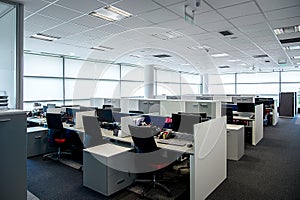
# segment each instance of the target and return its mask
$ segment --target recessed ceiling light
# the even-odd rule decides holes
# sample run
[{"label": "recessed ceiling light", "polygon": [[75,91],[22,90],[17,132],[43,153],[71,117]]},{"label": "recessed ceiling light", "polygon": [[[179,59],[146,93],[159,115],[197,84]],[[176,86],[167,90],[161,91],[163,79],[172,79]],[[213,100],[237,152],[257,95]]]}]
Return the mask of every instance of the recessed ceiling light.
[{"label": "recessed ceiling light", "polygon": [[114,50],[112,49],[114,48],[110,47],[99,45],[100,46],[91,47],[91,49],[96,50],[105,51],[110,50]]},{"label": "recessed ceiling light", "polygon": [[231,67],[229,66],[223,65],[225,66],[218,66],[218,68],[225,69],[227,69]]},{"label": "recessed ceiling light", "polygon": [[232,35],[234,34],[230,31],[227,30],[223,31],[218,32],[224,36]]},{"label": "recessed ceiling light", "polygon": [[289,57],[292,59],[300,59],[300,56],[291,56],[293,57]]},{"label": "recessed ceiling light", "polygon": [[295,25],[297,26],[291,26],[278,28],[274,29],[274,33],[277,35],[285,34],[290,33],[300,32],[300,25]]},{"label": "recessed ceiling light", "polygon": [[89,14],[89,15],[112,22],[121,20],[122,19],[127,18],[132,16],[132,14],[118,8],[113,6],[106,6],[108,7],[101,8],[97,10],[90,13]]},{"label": "recessed ceiling light", "polygon": [[190,64],[188,63],[184,63],[180,65],[184,66],[190,66]]},{"label": "recessed ceiling light", "polygon": [[242,60],[240,59],[230,59],[232,60],[228,60],[228,62],[238,62]]},{"label": "recessed ceiling light", "polygon": [[214,54],[210,55],[213,57],[223,57],[230,56],[228,54],[224,53],[220,53],[218,54]]},{"label": "recessed ceiling light", "polygon": [[299,50],[300,49],[300,45],[294,45],[292,46],[287,46],[283,48],[286,50]]},{"label": "recessed ceiling light", "polygon": [[169,32],[154,34],[151,35],[153,36],[163,40],[173,39],[183,37],[183,34],[179,32],[175,31],[167,31]]},{"label": "recessed ceiling light", "polygon": [[260,54],[258,55],[254,55],[253,58],[265,58],[269,56],[265,54]]},{"label": "recessed ceiling light", "polygon": [[198,50],[203,49],[207,50],[211,47],[204,45],[203,46],[197,45],[199,46],[188,47],[186,48],[193,50]]},{"label": "recessed ceiling light", "polygon": [[60,39],[60,37],[48,35],[46,34],[38,33],[29,37],[32,38],[48,41],[53,41],[59,39]]},{"label": "recessed ceiling light", "polygon": [[247,64],[243,63],[239,64],[242,66],[247,66]]}]

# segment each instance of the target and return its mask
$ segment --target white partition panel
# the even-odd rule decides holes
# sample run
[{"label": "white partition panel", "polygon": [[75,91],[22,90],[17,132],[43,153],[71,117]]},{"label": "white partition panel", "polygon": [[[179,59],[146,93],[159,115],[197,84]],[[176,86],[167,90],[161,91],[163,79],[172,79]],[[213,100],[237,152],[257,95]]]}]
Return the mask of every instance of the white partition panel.
[{"label": "white partition panel", "polygon": [[252,144],[255,145],[263,138],[263,104],[260,104],[255,106],[255,122],[254,120],[253,124],[254,130],[253,128],[254,133],[252,135]]},{"label": "white partition panel", "polygon": [[218,118],[194,125],[194,147],[195,151],[194,155],[191,159],[191,181],[190,185],[191,189],[191,193],[190,196],[192,200],[201,200],[206,198],[212,192],[226,179],[227,175],[227,162],[226,158],[227,154],[226,125],[226,117],[221,117],[223,118]]},{"label": "white partition panel", "polygon": [[183,101],[161,100],[160,105],[160,115],[165,115],[169,116],[173,113],[176,113],[180,111],[183,112],[185,111],[185,102]]},{"label": "white partition panel", "polygon": [[132,99],[122,98],[121,97],[120,102],[121,111],[127,113],[130,111],[128,110],[136,110],[136,112],[139,108],[139,100],[137,99]]}]

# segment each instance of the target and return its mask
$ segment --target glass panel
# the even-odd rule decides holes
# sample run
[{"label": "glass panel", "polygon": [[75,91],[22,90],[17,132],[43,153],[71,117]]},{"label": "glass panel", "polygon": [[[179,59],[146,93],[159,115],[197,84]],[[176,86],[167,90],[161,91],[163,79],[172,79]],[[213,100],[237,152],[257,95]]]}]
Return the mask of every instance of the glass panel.
[{"label": "glass panel", "polygon": [[65,100],[65,105],[75,105],[86,106],[90,106],[90,100],[67,100],[66,102]]},{"label": "glass panel", "polygon": [[275,73],[261,73],[237,74],[237,83],[256,83],[279,82],[279,73],[277,72],[273,72]]},{"label": "glass panel", "polygon": [[24,101],[48,100],[62,100],[63,98],[63,83],[62,79],[48,78],[33,78],[25,77],[24,80]]},{"label": "glass panel", "polygon": [[94,97],[98,97],[113,98],[119,98],[120,96],[120,86],[119,81],[98,81],[96,87],[96,89]]},{"label": "glass panel", "polygon": [[279,85],[277,84],[238,84],[237,87],[237,94],[253,94],[257,95],[262,94],[278,94],[279,92]]},{"label": "glass panel", "polygon": [[208,85],[208,88],[209,94],[226,94],[225,91],[224,85],[220,84],[221,85]]},{"label": "glass panel", "polygon": [[24,76],[37,76],[56,77],[62,77],[63,75],[63,60],[62,58],[47,56],[35,55],[29,54],[25,54],[24,57]]},{"label": "glass panel", "polygon": [[185,84],[181,84],[181,90],[182,94],[180,95],[191,94],[199,94],[200,92],[200,85]]},{"label": "glass panel", "polygon": [[284,82],[300,82],[300,72],[292,71],[294,72],[282,72],[281,75],[281,81]]},{"label": "glass panel", "polygon": [[281,86],[281,92],[299,92],[300,90],[300,82],[298,83],[283,83]]},{"label": "glass panel", "polygon": [[220,84],[231,83],[235,83],[235,74],[224,74],[220,75],[208,75],[208,83],[211,84]]},{"label": "glass panel", "polygon": [[16,43],[16,9],[12,5],[0,2],[1,9],[3,14],[0,19],[0,25],[1,29],[0,34],[0,53],[1,57],[0,62],[0,96],[8,96],[8,105],[2,105],[0,108],[16,108],[16,97],[17,99],[16,89],[17,85],[16,84]]},{"label": "glass panel", "polygon": [[126,66],[122,66],[121,69],[122,69],[121,76],[122,74],[121,80],[131,80],[140,81],[144,81],[144,69],[142,68],[132,67]]},{"label": "glass panel", "polygon": [[170,82],[179,83],[180,81],[180,74],[176,72],[166,71],[157,70],[157,82]]},{"label": "glass panel", "polygon": [[95,80],[80,80],[68,79],[66,80],[65,81],[65,98],[69,100],[72,99],[90,99],[90,98],[95,96],[96,92],[97,85],[97,81]]},{"label": "glass panel", "polygon": [[78,78],[99,79],[108,79],[119,80],[120,72],[119,65],[115,65],[103,63],[98,63],[89,61],[85,61],[72,59],[66,59],[65,62],[65,76],[69,78]]},{"label": "glass panel", "polygon": [[130,82],[122,81],[121,84],[121,96],[124,97],[140,96],[144,96],[144,86],[143,82]]},{"label": "glass panel", "polygon": [[201,82],[201,77],[200,75],[196,75],[181,73],[181,83],[189,83],[200,84]]},{"label": "glass panel", "polygon": [[180,95],[180,84],[174,84],[170,83],[172,84],[161,83],[157,83],[157,95]]}]

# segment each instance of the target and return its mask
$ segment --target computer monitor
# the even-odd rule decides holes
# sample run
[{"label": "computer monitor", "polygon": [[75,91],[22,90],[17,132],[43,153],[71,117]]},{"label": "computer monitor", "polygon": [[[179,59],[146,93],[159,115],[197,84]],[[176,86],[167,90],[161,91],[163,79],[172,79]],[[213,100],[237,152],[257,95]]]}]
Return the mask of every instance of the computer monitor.
[{"label": "computer monitor", "polygon": [[102,107],[102,109],[112,109],[113,107],[113,105],[107,105],[105,103]]},{"label": "computer monitor", "polygon": [[129,115],[131,114],[127,113],[113,112],[113,117],[115,122],[121,122],[121,117],[131,116]]},{"label": "computer monitor", "polygon": [[241,112],[248,112],[252,113],[255,112],[255,104],[253,103],[237,103],[238,110],[236,111]]},{"label": "computer monitor", "polygon": [[227,120],[227,124],[232,124],[233,122],[233,111],[232,107],[226,107],[226,114]]},{"label": "computer monitor", "polygon": [[114,117],[113,119],[113,114],[111,109],[96,109],[96,113],[100,122],[115,122]]},{"label": "computer monitor", "polygon": [[80,111],[95,111],[95,107],[81,106],[79,107]]},{"label": "computer monitor", "polygon": [[201,116],[197,115],[192,115],[178,114],[174,114],[173,112],[172,117],[172,127],[173,131],[186,133],[193,134],[194,130],[193,128],[194,124],[201,123]]},{"label": "computer monitor", "polygon": [[150,121],[151,121],[150,123],[155,126],[160,128],[164,128],[166,122],[166,118],[168,117],[164,116],[151,116],[150,114],[149,118],[150,116]]},{"label": "computer monitor", "polygon": [[144,114],[144,112],[142,111],[133,110],[129,110],[129,113],[138,114]]},{"label": "computer monitor", "polygon": [[178,112],[178,114],[193,115],[197,115],[202,117],[203,118],[207,118],[207,113],[203,112]]},{"label": "computer monitor", "polygon": [[56,104],[52,104],[48,103],[47,106],[47,108],[56,108]]}]

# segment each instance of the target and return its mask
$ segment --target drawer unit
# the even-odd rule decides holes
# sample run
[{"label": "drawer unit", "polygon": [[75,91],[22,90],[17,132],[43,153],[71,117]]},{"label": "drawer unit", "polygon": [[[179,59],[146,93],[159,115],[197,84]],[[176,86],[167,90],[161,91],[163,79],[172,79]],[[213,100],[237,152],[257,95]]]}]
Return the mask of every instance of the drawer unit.
[{"label": "drawer unit", "polygon": [[27,128],[27,157],[35,156],[43,154],[50,152],[54,150],[54,148],[48,148],[47,136],[48,130],[47,128],[41,127],[29,127],[31,128]]}]

